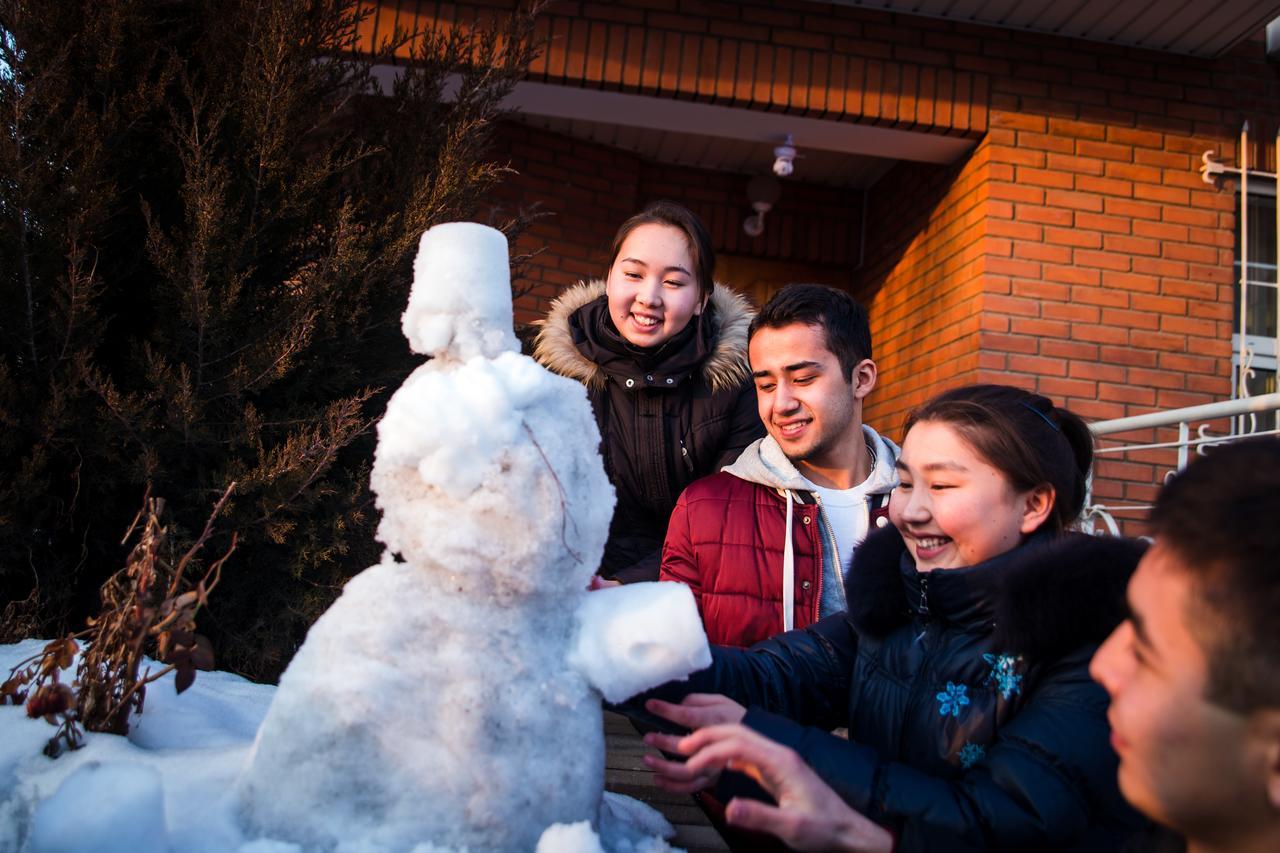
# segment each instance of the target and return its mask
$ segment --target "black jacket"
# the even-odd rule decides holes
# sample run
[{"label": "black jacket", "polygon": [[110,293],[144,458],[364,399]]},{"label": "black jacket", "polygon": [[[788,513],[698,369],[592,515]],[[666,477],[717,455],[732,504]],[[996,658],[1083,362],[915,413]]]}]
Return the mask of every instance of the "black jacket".
[{"label": "black jacket", "polygon": [[[1087,666],[1097,645],[1124,616],[1124,588],[1144,546],[1131,540],[1073,535],[1055,541],[1044,535],[976,567],[918,573],[895,529],[875,532],[858,550],[846,590],[856,609],[743,650],[714,649],[714,665],[673,691],[723,692],[750,707],[743,723],[796,750],[850,805],[900,834],[897,850],[1116,850],[1141,822],[1122,799],[1116,783],[1117,760],[1110,746],[1106,693],[1088,677]],[[827,732],[847,725],[848,741]]]},{"label": "black jacket", "polygon": [[601,575],[626,582],[657,580],[661,550],[671,512],[681,491],[690,483],[734,461],[747,445],[764,434],[746,361],[747,330],[752,314],[745,299],[717,284],[707,311],[694,318],[682,333],[652,351],[633,346],[620,336],[608,315],[604,284],[597,281],[570,288],[554,303],[537,337],[533,356],[549,370],[585,383],[601,434],[601,451],[608,476],[618,495],[600,571]]}]

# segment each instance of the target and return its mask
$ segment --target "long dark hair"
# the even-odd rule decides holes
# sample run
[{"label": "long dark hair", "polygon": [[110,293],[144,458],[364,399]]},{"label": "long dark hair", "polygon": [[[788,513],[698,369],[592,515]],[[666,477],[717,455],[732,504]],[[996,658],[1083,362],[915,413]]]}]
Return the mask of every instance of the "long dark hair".
[{"label": "long dark hair", "polygon": [[981,384],[960,387],[937,396],[912,412],[907,418],[904,435],[916,424],[924,421],[948,424],[987,462],[1003,474],[1016,491],[1028,491],[1044,484],[1051,485],[1055,491],[1054,507],[1047,522],[1058,534],[1072,526],[1083,508],[1087,478],[1093,459],[1092,435],[1083,420],[1068,410],[1056,407],[1047,397],[1007,385]]},{"label": "long dark hair", "polygon": [[610,267],[616,261],[626,238],[637,227],[647,224],[660,224],[678,229],[686,236],[695,279],[701,296],[708,297],[713,291],[716,259],[710,236],[700,219],[684,206],[670,201],[663,200],[652,203],[640,212],[627,219],[620,227],[613,241],[610,254]]}]

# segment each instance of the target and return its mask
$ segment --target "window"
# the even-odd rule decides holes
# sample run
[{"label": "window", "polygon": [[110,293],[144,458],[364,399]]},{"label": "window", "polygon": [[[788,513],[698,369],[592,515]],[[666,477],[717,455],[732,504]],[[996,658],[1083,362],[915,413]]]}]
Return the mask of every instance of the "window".
[{"label": "window", "polygon": [[[1249,371],[1244,378],[1245,391],[1251,397],[1277,391],[1277,231],[1276,196],[1269,186],[1261,192],[1250,192],[1248,197],[1247,246],[1248,251],[1245,332],[1244,344]],[[1242,256],[1240,218],[1237,222],[1234,274],[1234,299],[1232,348],[1233,379],[1233,397],[1247,396],[1240,391],[1241,348],[1240,309],[1241,296],[1240,281]],[[1276,414],[1271,413],[1258,419],[1257,430],[1276,428]]]}]

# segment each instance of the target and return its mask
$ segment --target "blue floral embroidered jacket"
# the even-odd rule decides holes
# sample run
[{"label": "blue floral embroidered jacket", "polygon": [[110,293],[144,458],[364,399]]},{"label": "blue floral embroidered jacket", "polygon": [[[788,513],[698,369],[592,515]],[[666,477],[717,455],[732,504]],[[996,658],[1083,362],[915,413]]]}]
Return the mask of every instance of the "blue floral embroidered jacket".
[{"label": "blue floral embroidered jacket", "polygon": [[[1097,644],[1123,615],[1123,588],[1143,549],[1135,542],[1078,536],[1037,537],[1013,551],[974,567],[918,573],[895,530],[875,532],[860,548],[846,589],[854,610],[743,650],[714,649],[714,665],[677,689],[725,693],[750,707],[744,723],[797,750],[850,805],[898,832],[898,850],[1116,850],[1139,823],[1116,787],[1116,758],[1109,744],[1105,693],[1088,677],[1087,665]],[[847,741],[828,732],[840,725],[849,728]]]}]

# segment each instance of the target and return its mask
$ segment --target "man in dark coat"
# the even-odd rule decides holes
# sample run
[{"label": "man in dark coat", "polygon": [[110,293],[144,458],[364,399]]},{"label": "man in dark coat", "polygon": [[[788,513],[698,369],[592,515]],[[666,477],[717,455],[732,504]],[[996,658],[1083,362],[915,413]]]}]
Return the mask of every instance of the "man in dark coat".
[{"label": "man in dark coat", "polygon": [[1112,696],[1109,717],[1120,762],[1118,777],[1123,795],[1144,814],[1184,835],[1190,851],[1280,851],[1280,609],[1280,443],[1268,437],[1213,449],[1172,480],[1160,494],[1151,519],[1155,542],[1141,562],[1127,589],[1131,614],[1095,655],[1090,672]]}]

